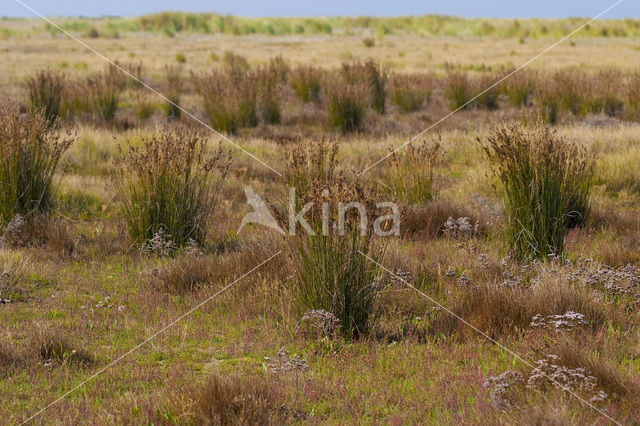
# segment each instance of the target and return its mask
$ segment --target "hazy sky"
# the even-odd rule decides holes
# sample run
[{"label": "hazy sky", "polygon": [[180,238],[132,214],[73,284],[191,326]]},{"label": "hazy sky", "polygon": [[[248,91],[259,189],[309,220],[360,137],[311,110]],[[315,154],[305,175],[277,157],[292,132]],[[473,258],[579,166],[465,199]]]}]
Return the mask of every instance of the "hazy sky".
[{"label": "hazy sky", "polygon": [[[80,0],[22,0],[40,13],[51,16],[96,16],[109,15],[130,16],[168,10],[176,10],[202,12],[211,12],[249,16],[297,16],[334,15],[353,16],[357,15],[388,16],[434,14],[445,14],[472,17],[567,17],[572,16],[593,17],[617,1],[615,0],[440,0],[318,0],[313,1],[293,0],[241,0],[219,1],[191,0],[101,0],[94,1]],[[629,17],[640,18],[640,0],[626,0],[602,18],[620,18]],[[30,12],[14,0],[0,0],[0,16],[32,16]]]}]

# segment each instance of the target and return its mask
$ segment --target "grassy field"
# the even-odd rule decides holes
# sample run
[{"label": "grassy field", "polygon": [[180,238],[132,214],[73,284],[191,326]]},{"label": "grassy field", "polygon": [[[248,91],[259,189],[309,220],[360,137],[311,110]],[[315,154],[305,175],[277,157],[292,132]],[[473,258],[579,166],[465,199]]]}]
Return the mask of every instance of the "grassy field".
[{"label": "grassy field", "polygon": [[[64,20],[65,28],[140,80],[134,81],[73,40],[35,20],[0,19],[0,202],[0,417],[3,423],[70,424],[580,424],[637,423],[640,419],[640,288],[640,44],[637,20],[592,23],[585,33],[557,47],[476,100],[474,96],[582,23],[578,20],[467,20],[440,17],[410,18],[274,20],[170,14],[128,19]],[[285,236],[260,225],[239,226],[250,208],[245,193],[247,186],[264,199],[283,229],[287,229],[289,187],[295,187],[301,202],[316,201],[307,218],[319,232],[322,201],[374,203],[393,200],[401,209],[399,236],[356,236],[353,216],[346,221],[351,236]],[[47,176],[35,159],[54,158],[51,187],[29,178]],[[406,147],[390,152],[452,111],[457,112]],[[205,128],[203,123],[226,135],[236,146]],[[143,85],[161,92],[173,106]]]}]

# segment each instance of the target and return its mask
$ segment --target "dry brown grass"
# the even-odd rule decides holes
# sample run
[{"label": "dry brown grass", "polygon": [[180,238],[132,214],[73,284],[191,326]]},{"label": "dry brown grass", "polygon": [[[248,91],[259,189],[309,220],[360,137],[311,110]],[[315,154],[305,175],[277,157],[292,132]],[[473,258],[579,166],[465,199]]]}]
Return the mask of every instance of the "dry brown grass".
[{"label": "dry brown grass", "polygon": [[473,91],[473,83],[466,73],[458,71],[449,71],[445,84],[445,97],[447,98],[451,110],[455,110],[464,106],[465,109],[471,107],[468,103],[475,94]]},{"label": "dry brown grass", "polygon": [[410,207],[403,210],[402,223],[400,228],[402,237],[414,240],[431,240],[442,236],[447,219],[451,217],[455,219],[467,217],[472,225],[479,223],[478,235],[483,235],[487,231],[486,224],[487,221],[469,208],[457,202],[443,198],[439,198],[419,206]]},{"label": "dry brown grass", "polygon": [[637,231],[623,234],[624,235],[615,235],[604,233],[603,237],[607,240],[600,243],[597,248],[596,258],[600,260],[604,263],[616,267],[622,267],[628,264],[637,264],[640,260],[640,250],[638,249],[640,242],[640,235]]},{"label": "dry brown grass", "polygon": [[625,90],[627,95],[626,98],[626,110],[628,119],[635,121],[640,121],[640,72],[635,73],[630,75],[627,78]]},{"label": "dry brown grass", "polygon": [[584,99],[588,92],[588,79],[584,73],[577,69],[563,69],[556,72],[552,78],[554,90],[559,99],[559,103],[562,109],[576,115],[582,114]]},{"label": "dry brown grass", "polygon": [[213,259],[204,256],[196,257],[185,255],[172,260],[167,264],[151,271],[152,281],[160,290],[172,293],[180,293],[195,290],[201,286],[209,284],[215,279],[221,277],[216,272],[217,263],[215,258]]},{"label": "dry brown grass", "polygon": [[[484,332],[495,338],[506,334],[521,333],[528,329],[533,316],[538,314],[544,316],[557,314],[561,315],[568,311],[583,313],[593,328],[604,323],[608,316],[606,307],[592,298],[591,292],[586,289],[568,285],[562,278],[552,273],[547,275],[531,288],[510,288],[484,282],[476,282],[473,278],[470,285],[457,291],[447,302],[453,312]],[[457,332],[462,333],[472,332],[456,318],[442,311],[431,326],[431,332],[449,335]]]},{"label": "dry brown grass", "polygon": [[550,124],[556,124],[560,120],[561,108],[560,101],[557,95],[554,82],[549,80],[542,80],[539,84],[535,94],[534,103],[539,118]]},{"label": "dry brown grass", "polygon": [[4,337],[0,339],[0,378],[3,378],[4,374],[6,374],[8,369],[15,367],[23,366],[26,362],[24,354],[19,351],[7,338]]},{"label": "dry brown grass", "polygon": [[59,365],[68,365],[85,366],[90,365],[94,362],[94,358],[90,353],[83,349],[75,347],[65,335],[58,331],[52,330],[48,330],[40,333],[36,343],[37,349],[40,359],[44,362],[54,362]]},{"label": "dry brown grass", "polygon": [[507,95],[512,106],[520,107],[521,106],[526,106],[531,102],[531,97],[537,86],[537,83],[539,76],[536,70],[523,69],[517,72],[504,82],[503,89],[504,93]]},{"label": "dry brown grass", "polygon": [[236,375],[224,376],[220,374],[211,374],[203,384],[195,387],[184,396],[174,396],[169,404],[171,408],[183,422],[190,424],[213,425],[238,425],[242,424],[261,425],[273,424],[277,422],[280,407],[278,404],[279,390],[274,382],[264,377],[255,375],[251,377]]},{"label": "dry brown grass", "polygon": [[583,109],[584,112],[595,114],[604,114],[610,117],[614,117],[621,116],[624,109],[624,103],[621,89],[624,89],[624,75],[618,70],[610,69],[612,70],[603,70],[588,78],[588,91]]},{"label": "dry brown grass", "polygon": [[246,57],[242,55],[234,53],[233,51],[228,50],[224,52],[223,62],[223,66],[229,70],[238,72],[242,70],[246,71],[250,69],[249,63]]},{"label": "dry brown grass", "polygon": [[74,237],[63,220],[57,219],[51,219],[40,217],[28,226],[25,234],[29,236],[28,242],[44,245],[48,251],[52,252],[56,256],[61,256],[64,258],[69,258],[73,256],[75,251],[75,242]]},{"label": "dry brown grass", "polygon": [[511,426],[563,426],[575,424],[574,413],[575,408],[558,392],[555,393],[558,398],[553,398],[553,401],[549,400],[527,404],[523,404],[506,413],[500,417],[500,423]]},{"label": "dry brown grass", "polygon": [[[280,249],[278,241],[271,239],[259,239],[241,242],[234,241],[220,244],[217,253],[209,254],[187,248],[174,258],[164,261],[159,265],[151,269],[151,283],[160,290],[175,294],[179,294],[208,287],[227,283],[231,277],[238,277],[248,270],[252,269],[259,262],[274,254]],[[266,277],[278,277],[283,279],[280,262],[274,265],[270,264],[260,269],[259,273]]]},{"label": "dry brown grass", "polygon": [[610,229],[620,234],[629,233],[640,233],[640,218],[632,211],[628,211],[610,203],[594,203],[590,206],[588,220],[587,224],[590,229],[599,230]]},{"label": "dry brown grass", "polygon": [[[624,358],[628,349],[622,348],[614,343],[616,347],[612,348],[610,343],[605,342],[604,336],[596,335],[594,339],[579,336],[575,338],[563,337],[549,350],[560,357],[560,362],[570,368],[581,367],[587,368],[591,374],[598,379],[598,386],[605,390],[611,398],[634,398],[640,391],[640,381],[634,372],[619,364],[619,359]],[[636,401],[635,406],[640,405]],[[595,348],[590,350],[584,348]]]},{"label": "dry brown grass", "polygon": [[127,86],[133,89],[139,89],[143,87],[141,82],[145,82],[144,81],[146,70],[143,61],[127,61],[121,65],[125,70],[131,74],[134,78],[123,77]]},{"label": "dry brown grass", "polygon": [[500,106],[499,104],[500,86],[494,86],[497,81],[501,78],[498,74],[490,73],[485,74],[474,82],[474,87],[472,91],[472,96],[476,96],[481,93],[483,93],[476,99],[475,104],[490,111],[497,110]]}]

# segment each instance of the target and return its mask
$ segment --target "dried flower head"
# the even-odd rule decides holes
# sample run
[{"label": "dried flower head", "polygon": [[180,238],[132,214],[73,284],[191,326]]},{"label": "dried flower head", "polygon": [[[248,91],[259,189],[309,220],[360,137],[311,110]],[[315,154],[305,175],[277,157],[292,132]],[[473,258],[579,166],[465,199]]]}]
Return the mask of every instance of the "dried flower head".
[{"label": "dried flower head", "polygon": [[570,368],[557,364],[560,359],[557,355],[549,354],[546,357],[535,362],[536,366],[529,376],[527,383],[527,387],[533,389],[539,389],[550,384],[558,389],[567,390],[578,393],[585,396],[591,402],[597,402],[605,400],[608,396],[604,391],[596,389],[597,383],[597,378],[591,375],[589,371],[585,367]]},{"label": "dried flower head", "polygon": [[0,247],[4,247],[5,244],[16,244],[20,242],[20,235],[22,231],[25,224],[24,218],[18,212],[11,221],[7,225],[4,231],[0,237]]},{"label": "dried flower head", "polygon": [[171,239],[171,235],[164,234],[164,228],[159,228],[152,238],[142,243],[139,251],[144,255],[152,255],[158,257],[167,257],[171,255],[177,247]]},{"label": "dried flower head", "polygon": [[265,361],[267,361],[267,367],[275,373],[298,372],[306,370],[308,368],[306,360],[302,359],[298,354],[294,354],[293,358],[290,358],[289,353],[284,346],[278,352],[275,358],[265,357]]},{"label": "dried flower head", "polygon": [[503,410],[508,407],[509,403],[507,396],[509,391],[513,386],[524,383],[522,374],[520,372],[510,371],[506,371],[497,376],[492,376],[486,379],[483,385],[484,388],[491,388],[491,402],[494,407],[499,410]]},{"label": "dried flower head", "polygon": [[325,338],[324,337],[332,338],[335,336],[339,326],[340,321],[333,313],[320,309],[307,311],[300,320],[296,328],[297,333],[308,336]]},{"label": "dried flower head", "polygon": [[463,217],[456,219],[450,216],[444,224],[443,233],[450,238],[470,238],[477,234],[479,227],[479,222],[476,222],[473,226],[471,223],[471,219],[467,217]]},{"label": "dried flower head", "polygon": [[470,285],[471,281],[469,277],[468,277],[463,273],[459,279],[459,283],[460,287],[466,287]]},{"label": "dried flower head", "polygon": [[534,316],[531,321],[530,326],[534,328],[539,328],[561,330],[571,330],[577,325],[584,325],[588,324],[583,314],[571,311],[568,311],[563,314],[555,315],[548,315],[546,318],[539,314]]}]

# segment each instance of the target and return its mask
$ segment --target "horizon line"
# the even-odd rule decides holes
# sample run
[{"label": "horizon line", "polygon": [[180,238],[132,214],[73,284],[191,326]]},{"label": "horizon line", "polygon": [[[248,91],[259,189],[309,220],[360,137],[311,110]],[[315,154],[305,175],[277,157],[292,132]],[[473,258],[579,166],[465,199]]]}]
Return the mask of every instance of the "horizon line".
[{"label": "horizon line", "polygon": [[[83,19],[130,19],[141,18],[146,16],[170,13],[201,15],[209,15],[228,16],[249,19],[263,19],[267,18],[276,19],[314,19],[359,18],[391,19],[412,18],[433,17],[454,18],[466,20],[484,19],[491,20],[551,20],[556,21],[578,19],[586,19],[586,16],[571,15],[563,17],[523,16],[469,16],[441,13],[406,14],[392,15],[360,14],[343,14],[329,15],[325,14],[309,15],[249,15],[234,13],[224,13],[212,11],[199,11],[177,10],[168,9],[160,11],[152,11],[139,14],[125,15],[102,14],[100,15],[63,15],[51,14],[46,16],[50,18]],[[6,20],[10,19],[23,20],[38,19],[38,17],[31,16],[26,15],[0,15],[0,20]],[[605,21],[640,20],[640,17],[627,16],[623,17],[601,19]]]}]

